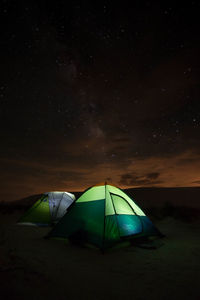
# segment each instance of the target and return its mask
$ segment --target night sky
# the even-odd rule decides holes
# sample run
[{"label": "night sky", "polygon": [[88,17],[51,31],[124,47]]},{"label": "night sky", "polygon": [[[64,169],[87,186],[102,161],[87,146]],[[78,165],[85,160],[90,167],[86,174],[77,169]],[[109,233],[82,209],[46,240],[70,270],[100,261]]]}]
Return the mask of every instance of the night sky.
[{"label": "night sky", "polygon": [[187,1],[178,4],[174,1],[101,1],[59,1],[25,0],[15,1],[3,0],[0,5],[1,20],[0,93],[0,133],[1,137],[0,158],[1,165],[0,172],[0,200],[7,201],[15,200],[29,195],[54,190],[79,191],[99,182],[106,180],[122,188],[135,187],[169,187],[200,186],[200,44],[199,23],[200,1]]}]

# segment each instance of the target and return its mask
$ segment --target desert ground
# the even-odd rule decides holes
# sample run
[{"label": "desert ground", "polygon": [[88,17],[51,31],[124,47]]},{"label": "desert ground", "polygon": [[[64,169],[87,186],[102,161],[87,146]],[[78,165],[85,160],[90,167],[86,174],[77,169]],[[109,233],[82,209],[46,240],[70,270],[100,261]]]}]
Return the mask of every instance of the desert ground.
[{"label": "desert ground", "polygon": [[[155,247],[143,248],[133,245],[127,247],[111,250],[104,254],[95,249],[69,244],[59,240],[43,239],[51,228],[42,228],[31,226],[20,226],[15,224],[26,208],[14,205],[1,205],[0,210],[0,299],[79,299],[190,299],[200,299],[200,199],[200,190],[195,191],[189,190],[169,191],[166,198],[166,191],[151,191],[149,197],[149,191],[129,191],[136,195],[141,208],[145,208],[147,214],[165,236]],[[170,201],[165,201],[170,194]],[[188,201],[184,202],[187,197]]]}]

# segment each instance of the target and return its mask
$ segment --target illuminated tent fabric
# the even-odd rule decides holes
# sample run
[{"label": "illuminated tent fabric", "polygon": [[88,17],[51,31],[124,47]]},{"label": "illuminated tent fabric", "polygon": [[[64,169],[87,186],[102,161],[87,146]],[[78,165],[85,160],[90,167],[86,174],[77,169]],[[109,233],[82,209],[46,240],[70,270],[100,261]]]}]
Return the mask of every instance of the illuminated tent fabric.
[{"label": "illuminated tent fabric", "polygon": [[49,192],[44,194],[43,194],[41,198],[22,216],[18,223],[18,224],[22,224],[33,225],[42,226],[49,225],[56,222],[61,218],[63,217],[66,212],[68,207],[72,204],[76,197],[72,194],[67,192]]},{"label": "illuminated tent fabric", "polygon": [[154,236],[159,235],[159,232],[142,210],[138,207],[130,197],[117,187],[105,184],[105,185],[96,186],[92,187],[85,191],[71,207],[68,212],[55,226],[48,235],[48,237],[54,237],[67,238],[82,241],[96,246],[102,250],[111,247],[125,239],[129,239],[135,237]]}]

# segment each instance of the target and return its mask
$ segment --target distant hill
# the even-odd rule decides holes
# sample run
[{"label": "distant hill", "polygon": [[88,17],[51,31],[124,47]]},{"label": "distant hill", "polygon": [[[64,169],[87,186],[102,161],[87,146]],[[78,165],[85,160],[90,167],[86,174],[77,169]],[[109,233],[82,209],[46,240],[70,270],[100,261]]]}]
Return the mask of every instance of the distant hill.
[{"label": "distant hill", "polygon": [[196,220],[200,220],[200,188],[189,187],[181,188],[135,188],[123,190],[144,210],[144,212],[148,215],[153,218],[157,219],[161,219],[168,216],[190,222]]},{"label": "distant hill", "polygon": [[[5,213],[10,211],[11,212],[17,210],[26,210],[34,204],[37,200],[41,198],[43,194],[36,194],[34,195],[10,202],[0,202],[0,211]],[[81,192],[71,192],[75,195],[76,199],[83,193]]]},{"label": "distant hill", "polygon": [[[123,189],[144,211],[148,215],[158,218],[162,218],[166,216],[180,217],[188,219],[193,218],[200,218],[200,188],[187,187],[183,188],[137,188]],[[0,211],[4,213],[10,213],[16,210],[20,210],[25,211],[35,203],[43,194],[38,194],[36,195],[32,195],[23,199],[8,203],[4,202],[0,202]],[[73,192],[77,200],[83,192]]]},{"label": "distant hill", "polygon": [[124,190],[128,195],[134,199],[137,203],[142,205],[143,207],[156,206],[162,206],[170,203],[174,206],[177,206],[196,207],[200,208],[200,188],[196,187],[181,187],[179,188],[132,188]]}]

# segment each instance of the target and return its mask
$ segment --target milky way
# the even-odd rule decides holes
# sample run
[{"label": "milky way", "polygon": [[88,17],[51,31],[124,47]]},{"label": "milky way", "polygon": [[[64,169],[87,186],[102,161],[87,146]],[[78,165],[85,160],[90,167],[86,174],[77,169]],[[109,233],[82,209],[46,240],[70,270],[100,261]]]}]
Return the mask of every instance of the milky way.
[{"label": "milky way", "polygon": [[1,124],[0,130],[1,138],[1,199],[12,200],[31,194],[52,190],[81,190],[93,184],[107,180],[121,187],[178,186],[200,186],[200,141],[200,109],[199,58],[200,42],[198,28],[198,20],[199,3],[195,1],[179,6],[170,1],[160,4],[147,1],[136,1],[133,7],[117,5],[114,1],[102,1],[98,4],[86,5],[71,1],[26,1],[4,1],[1,8],[1,19],[4,23],[1,34],[0,110]]}]

